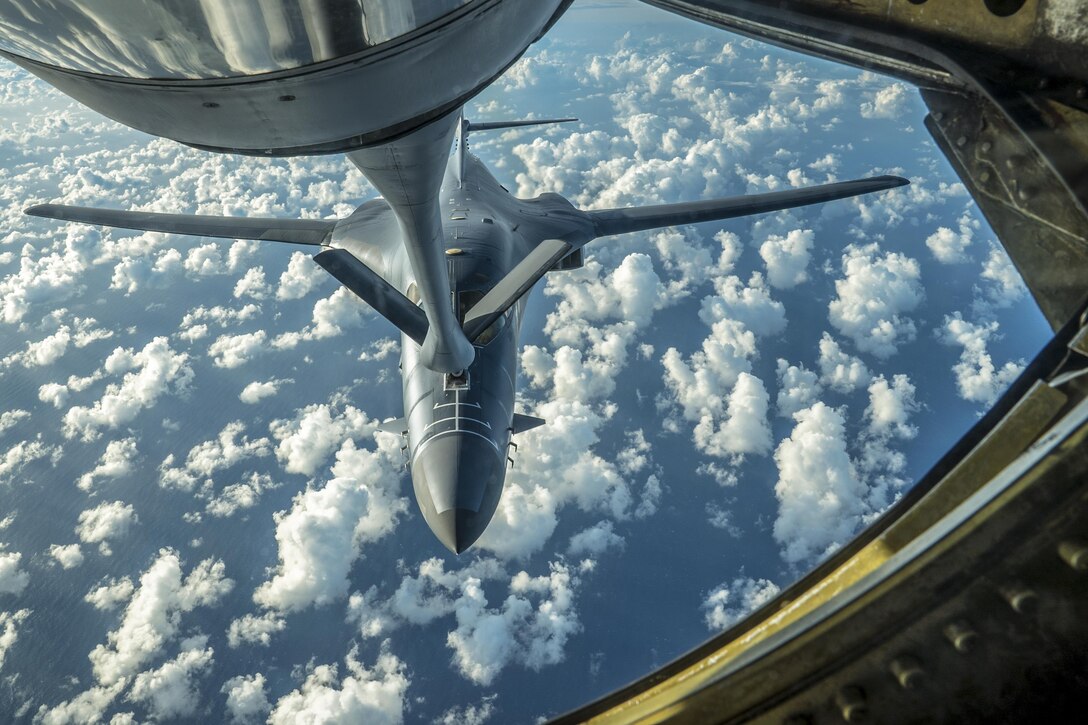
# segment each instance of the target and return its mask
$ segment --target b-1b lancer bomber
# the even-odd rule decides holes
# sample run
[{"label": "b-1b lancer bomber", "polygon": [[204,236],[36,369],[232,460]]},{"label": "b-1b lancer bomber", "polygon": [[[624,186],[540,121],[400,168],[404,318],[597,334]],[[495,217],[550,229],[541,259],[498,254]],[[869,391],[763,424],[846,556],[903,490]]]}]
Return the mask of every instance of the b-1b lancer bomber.
[{"label": "b-1b lancer bomber", "polygon": [[49,204],[30,207],[28,214],[82,223],[199,236],[277,241],[318,247],[314,260],[400,330],[404,416],[387,424],[385,429],[405,435],[414,492],[424,519],[441,542],[454,553],[462,553],[482,535],[496,511],[504,485],[511,437],[546,421],[514,412],[519,333],[527,294],[546,272],[581,267],[585,245],[598,238],[657,228],[733,218],[841,199],[908,184],[904,178],[883,176],[763,194],[635,208],[581,211],[557,193],[545,193],[533,199],[514,198],[466,147],[470,132],[567,120],[472,123],[459,110],[395,140],[346,154],[383,196],[363,204],[347,218],[325,221],[179,215],[98,209]]}]

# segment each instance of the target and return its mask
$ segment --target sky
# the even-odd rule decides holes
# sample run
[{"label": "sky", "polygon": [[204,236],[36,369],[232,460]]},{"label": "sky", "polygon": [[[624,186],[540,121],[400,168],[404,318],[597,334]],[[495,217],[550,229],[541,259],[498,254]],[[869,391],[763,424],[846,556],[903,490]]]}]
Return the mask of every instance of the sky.
[{"label": "sky", "polygon": [[126,129],[88,110],[8,63],[0,67],[0,518],[0,714],[20,722],[234,721],[533,722],[607,693],[680,655],[771,599],[884,511],[975,422],[1049,337],[1048,328],[993,234],[922,126],[925,111],[916,91],[896,80],[799,56],[630,2],[579,3],[511,69],[465,109],[472,120],[572,115],[578,124],[473,135],[471,147],[518,197],[556,191],[587,210],[728,196],[890,173],[911,179],[908,188],[788,212],[594,241],[581,270],[552,274],[532,293],[521,337],[519,410],[549,422],[521,435],[497,516],[475,548],[457,558],[432,537],[415,505],[398,438],[376,431],[379,421],[402,414],[393,329],[294,247],[105,230],[24,217],[23,207],[49,201],[163,212],[319,218],[344,216],[376,194],[343,156],[269,160],[208,154]]}]

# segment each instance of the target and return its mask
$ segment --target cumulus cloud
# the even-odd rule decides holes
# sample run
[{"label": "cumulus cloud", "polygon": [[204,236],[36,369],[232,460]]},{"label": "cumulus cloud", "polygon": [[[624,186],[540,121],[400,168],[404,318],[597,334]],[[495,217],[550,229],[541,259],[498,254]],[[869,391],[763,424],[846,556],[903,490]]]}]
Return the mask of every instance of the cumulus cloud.
[{"label": "cumulus cloud", "polygon": [[100,610],[111,610],[129,600],[135,590],[134,586],[130,578],[124,577],[119,579],[111,578],[106,580],[86,594],[83,600]]},{"label": "cumulus cloud", "polygon": [[863,102],[860,106],[860,113],[863,118],[874,119],[878,118],[887,119],[896,119],[903,113],[910,90],[906,84],[896,82],[885,86],[874,92],[867,101]]},{"label": "cumulus cloud", "polygon": [[366,668],[358,659],[358,648],[354,646],[345,658],[346,674],[341,678],[335,664],[312,667],[301,687],[286,695],[277,702],[268,720],[274,725],[293,725],[300,722],[365,722],[377,725],[397,725],[403,721],[405,706],[404,698],[409,682],[404,663],[386,649],[381,652],[373,668]]},{"label": "cumulus cloud", "polygon": [[811,252],[814,241],[814,232],[810,229],[794,229],[784,236],[771,235],[762,244],[759,251],[767,269],[767,280],[775,288],[786,289],[794,287],[807,279],[807,268],[811,258]]},{"label": "cumulus cloud", "polygon": [[135,437],[110,441],[95,468],[81,476],[77,483],[78,488],[85,491],[91,491],[94,487],[97,480],[116,478],[128,475],[134,470],[134,462],[137,456],[137,451]]},{"label": "cumulus cloud", "polygon": [[[470,578],[463,583],[460,596],[453,605],[458,627],[448,635],[447,644],[454,652],[454,663],[462,676],[486,687],[510,661],[515,661],[533,670],[563,662],[566,640],[581,629],[574,606],[574,588],[578,583],[564,563],[552,563],[550,575],[535,577],[521,571],[511,582],[511,594],[498,609],[490,608],[478,579]],[[541,600],[534,608],[532,600],[537,598]]]},{"label": "cumulus cloud", "polygon": [[9,594],[19,596],[29,583],[29,575],[19,567],[22,556],[21,553],[0,550],[0,595]]},{"label": "cumulus cloud", "polygon": [[871,378],[871,374],[865,364],[858,358],[843,351],[840,346],[828,333],[824,331],[819,344],[819,353],[818,364],[821,372],[820,382],[839,392],[848,393],[868,383]]},{"label": "cumulus cloud", "polygon": [[266,298],[271,293],[271,289],[266,280],[264,273],[263,267],[257,266],[248,269],[235,285],[233,292],[233,296],[237,298],[250,297],[257,300],[261,300]]},{"label": "cumulus cloud", "polygon": [[102,504],[80,513],[76,533],[84,543],[98,543],[100,551],[107,556],[110,552],[109,542],[125,536],[133,524],[138,521],[133,506],[117,501]]},{"label": "cumulus cloud", "polygon": [[864,246],[849,245],[842,257],[842,271],[846,277],[835,281],[837,297],[829,304],[829,318],[833,326],[853,341],[857,349],[883,359],[895,353],[899,345],[914,339],[916,330],[913,320],[905,314],[914,310],[921,302],[924,296],[920,280],[920,268],[916,260],[898,253],[881,253],[876,243]]},{"label": "cumulus cloud", "polygon": [[776,400],[777,415],[790,419],[796,412],[807,407],[817,400],[823,389],[816,373],[801,366],[793,366],[786,360],[779,358],[776,363],[776,369],[779,389]]},{"label": "cumulus cloud", "polygon": [[294,383],[294,379],[287,379],[275,379],[267,381],[255,381],[248,384],[246,386],[239,395],[239,399],[244,403],[249,404],[255,404],[264,399],[276,395],[281,385]]},{"label": "cumulus cloud", "polygon": [[940,227],[926,239],[926,245],[938,260],[942,263],[947,264],[967,261],[966,249],[972,244],[974,233],[980,226],[978,221],[965,214],[959,220],[957,232],[947,227]]},{"label": "cumulus cloud", "polygon": [[262,720],[271,709],[265,690],[266,681],[264,675],[259,672],[253,675],[237,676],[226,681],[220,691],[227,696],[226,701],[227,710],[233,723],[253,723]]},{"label": "cumulus cloud", "polygon": [[211,488],[214,474],[250,459],[267,456],[272,452],[270,439],[263,437],[252,439],[245,434],[245,424],[241,421],[232,421],[223,428],[215,439],[198,444],[189,451],[183,466],[174,466],[174,457],[171,453],[160,466],[160,484],[165,487],[189,491],[201,484],[207,489]]},{"label": "cumulus cloud", "polygon": [[148,569],[140,578],[139,587],[129,601],[119,627],[107,634],[107,643],[98,645],[89,655],[97,682],[108,687],[134,675],[176,635],[180,626],[181,615],[198,607],[214,605],[233,588],[234,582],[225,576],[225,567],[221,561],[207,559],[198,564],[183,578],[181,559],[175,552],[164,548]]},{"label": "cumulus cloud", "polygon": [[235,335],[221,335],[214,341],[208,349],[208,353],[216,366],[230,369],[239,367],[248,363],[268,350],[267,339],[267,334],[263,329],[255,332]]},{"label": "cumulus cloud", "polygon": [[407,508],[407,501],[398,495],[399,477],[393,476],[389,459],[383,452],[357,449],[351,440],[346,440],[338,453],[332,472],[334,477],[320,488],[311,487],[296,496],[291,509],[275,514],[276,537],[279,547],[279,563],[272,573],[272,578],[260,586],[254,594],[254,601],[267,608],[283,611],[295,611],[309,606],[326,604],[347,594],[349,583],[347,577],[351,564],[359,555],[363,544],[383,537],[393,529]]},{"label": "cumulus cloud", "polygon": [[0,611],[0,672],[2,672],[6,656],[8,652],[18,639],[18,627],[32,612],[28,609],[23,609],[12,612]]},{"label": "cumulus cloud", "polygon": [[178,656],[155,669],[137,674],[127,698],[134,702],[145,704],[152,718],[160,720],[188,718],[194,715],[199,704],[199,693],[195,680],[206,674],[213,664],[213,649],[205,647],[208,637],[199,636],[183,642]]},{"label": "cumulus cloud", "polygon": [[779,476],[774,490],[780,506],[773,530],[774,537],[781,547],[782,558],[788,563],[796,565],[822,558],[844,543],[857,528],[865,511],[864,501],[866,492],[847,453],[845,422],[841,414],[820,401],[794,415],[796,424],[790,436],[780,443],[775,453]]},{"label": "cumulus cloud", "polygon": [[50,546],[49,551],[49,555],[64,569],[71,569],[80,566],[84,560],[84,556],[78,544],[60,545],[55,544]]},{"label": "cumulus cloud", "polygon": [[29,418],[31,414],[27,410],[14,409],[0,413],[0,435],[17,426],[23,421]]},{"label": "cumulus cloud", "polygon": [[981,274],[981,284],[976,286],[973,308],[980,317],[991,317],[994,311],[1010,307],[1024,297],[1027,290],[1025,283],[1006,252],[999,244],[991,243],[988,255],[984,262]]},{"label": "cumulus cloud", "polygon": [[613,532],[613,522],[605,520],[598,523],[572,536],[568,546],[568,554],[575,557],[584,556],[598,557],[609,549],[623,549],[625,544],[623,537]]},{"label": "cumulus cloud", "polygon": [[296,411],[295,419],[277,419],[270,424],[270,431],[277,440],[276,455],[289,473],[299,473],[309,476],[315,475],[331,453],[339,448],[344,440],[350,438],[355,439],[371,435],[377,427],[375,421],[369,420],[363,412],[351,406],[345,406],[343,411],[334,415],[332,408],[326,404],[315,404]]},{"label": "cumulus cloud", "polygon": [[459,707],[453,707],[445,711],[432,722],[436,725],[483,725],[490,720],[495,711],[495,701],[498,694],[493,694],[483,698],[479,704],[472,704]]},{"label": "cumulus cloud", "polygon": [[785,308],[780,302],[773,300],[761,274],[755,271],[745,286],[738,277],[732,275],[715,281],[715,287],[718,294],[704,298],[700,312],[700,318],[709,325],[722,320],[734,320],[742,323],[758,337],[774,336],[782,332],[786,327]]},{"label": "cumulus cloud", "polygon": [[276,298],[281,301],[300,299],[310,293],[323,281],[328,278],[324,270],[311,260],[309,255],[299,252],[294,252],[291,257],[287,268],[280,277],[276,293]]},{"label": "cumulus cloud", "polygon": [[913,438],[917,433],[917,427],[908,424],[910,415],[918,406],[915,400],[915,387],[906,375],[894,375],[890,383],[881,375],[874,379],[868,389],[870,401],[865,413],[871,431],[877,434],[886,434],[906,439]]},{"label": "cumulus cloud", "polygon": [[283,631],[286,627],[286,621],[275,612],[268,612],[259,616],[247,614],[231,622],[228,629],[228,643],[230,647],[236,648],[245,644],[259,644],[266,647],[270,645],[274,634]]},{"label": "cumulus cloud", "polygon": [[731,582],[722,584],[711,591],[702,604],[706,626],[713,631],[720,631],[728,628],[752,612],[773,599],[780,591],[779,587],[769,580],[738,577]]},{"label": "cumulus cloud", "polygon": [[959,360],[953,368],[959,395],[965,400],[990,406],[1020,373],[1025,365],[1024,360],[1008,361],[998,368],[988,350],[988,344],[997,334],[999,325],[996,321],[987,323],[973,323],[965,320],[958,312],[951,316],[945,316],[943,326],[937,333],[939,340],[948,345],[961,347],[962,351]]},{"label": "cumulus cloud", "polygon": [[133,421],[141,410],[152,407],[161,395],[182,393],[186,391],[193,377],[187,354],[173,352],[166,337],[156,337],[137,353],[134,348],[116,348],[107,358],[102,369],[109,375],[125,374],[121,382],[110,384],[101,398],[90,407],[77,406],[68,410],[64,417],[63,433],[69,438],[78,436],[85,440],[93,440],[99,436],[102,428],[115,428]]},{"label": "cumulus cloud", "polygon": [[55,458],[59,452],[58,448],[46,445],[41,439],[40,432],[36,439],[19,442],[6,450],[0,457],[0,484],[10,484],[20,472],[30,463],[47,458]]},{"label": "cumulus cloud", "polygon": [[752,357],[756,354],[755,337],[742,323],[726,318],[713,323],[710,335],[703,341],[702,348],[685,363],[675,348],[670,348],[661,360],[665,370],[664,380],[673,400],[679,404],[685,419],[696,422],[693,439],[698,449],[711,456],[742,456],[746,454],[765,455],[771,447],[770,430],[767,415],[769,397],[761,380],[750,373]]},{"label": "cumulus cloud", "polygon": [[215,517],[229,517],[242,510],[254,507],[258,502],[262,494],[271,489],[278,488],[280,484],[275,482],[269,475],[252,472],[241,481],[224,487],[222,491],[208,501],[205,508],[206,512]]}]

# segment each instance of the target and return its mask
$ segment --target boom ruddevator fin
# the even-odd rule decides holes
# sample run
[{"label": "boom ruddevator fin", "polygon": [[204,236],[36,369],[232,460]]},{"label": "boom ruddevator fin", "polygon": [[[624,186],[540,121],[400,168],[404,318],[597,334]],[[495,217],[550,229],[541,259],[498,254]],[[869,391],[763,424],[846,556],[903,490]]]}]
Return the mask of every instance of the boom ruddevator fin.
[{"label": "boom ruddevator fin", "polygon": [[346,287],[367,303],[406,335],[421,345],[426,337],[429,324],[423,311],[383,278],[345,249],[336,248],[323,251],[312,258]]},{"label": "boom ruddevator fin", "polygon": [[545,420],[537,417],[516,413],[513,415],[512,434],[515,435],[546,424]]},{"label": "boom ruddevator fin", "polygon": [[470,309],[465,315],[463,326],[466,337],[473,342],[508,309],[533,287],[538,280],[561,259],[571,251],[572,247],[568,242],[556,239],[547,239],[540,243]]},{"label": "boom ruddevator fin", "polygon": [[532,126],[572,122],[576,122],[580,119],[572,118],[540,119],[531,119],[508,121],[478,122],[466,121],[465,131],[469,132],[499,130]]},{"label": "boom ruddevator fin", "polygon": [[407,432],[408,428],[406,420],[403,416],[385,421],[378,425],[377,430],[384,432],[396,434],[403,434]]},{"label": "boom ruddevator fin", "polygon": [[906,179],[894,176],[873,177],[790,190],[710,200],[640,207],[622,208],[584,212],[593,223],[597,238],[664,227],[741,217],[841,199],[902,186],[911,183]]},{"label": "boom ruddevator fin", "polygon": [[196,236],[260,240],[322,246],[331,235],[338,221],[188,215],[116,210],[55,204],[43,204],[27,208],[24,213],[34,216],[95,225]]}]

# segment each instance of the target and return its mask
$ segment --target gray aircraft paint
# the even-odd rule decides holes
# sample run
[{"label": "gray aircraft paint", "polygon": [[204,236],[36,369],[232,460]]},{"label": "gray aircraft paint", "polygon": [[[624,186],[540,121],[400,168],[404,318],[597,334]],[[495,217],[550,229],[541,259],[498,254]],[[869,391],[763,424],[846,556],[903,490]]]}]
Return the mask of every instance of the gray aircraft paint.
[{"label": "gray aircraft paint", "polygon": [[[446,547],[459,554],[477,540],[493,517],[502,494],[511,435],[538,422],[514,415],[518,341],[527,292],[548,269],[565,267],[558,254],[573,255],[598,237],[668,226],[750,215],[870,193],[907,184],[904,178],[885,176],[741,197],[647,207],[583,212],[558,194],[546,193],[532,199],[518,199],[505,190],[478,158],[467,151],[467,135],[473,126],[456,113],[396,141],[349,155],[386,198],[366,202],[346,219],[328,221],[202,217],[102,210],[49,204],[28,208],[29,214],[86,223],[196,235],[292,242],[325,248],[314,259],[402,330],[400,366],[405,417],[384,427],[404,436],[416,499],[427,524]],[[424,316],[412,311],[417,300]]]}]

